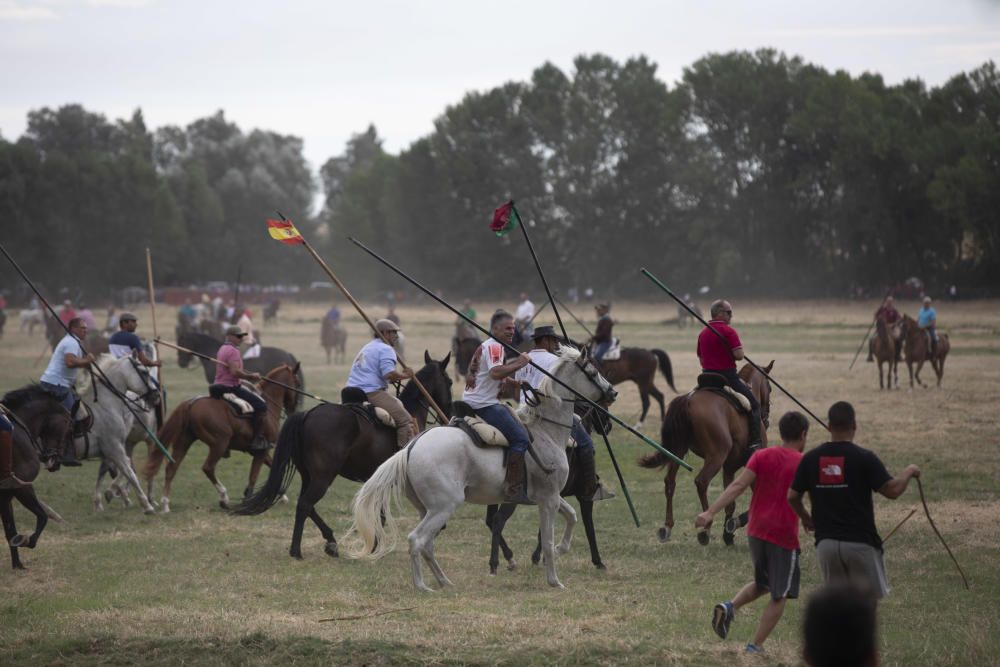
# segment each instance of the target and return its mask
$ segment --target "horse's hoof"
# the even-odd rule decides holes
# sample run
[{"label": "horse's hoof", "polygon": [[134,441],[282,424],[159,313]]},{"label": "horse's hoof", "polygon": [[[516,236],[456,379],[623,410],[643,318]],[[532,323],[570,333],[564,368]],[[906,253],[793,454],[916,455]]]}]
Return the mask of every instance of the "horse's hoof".
[{"label": "horse's hoof", "polygon": [[734,533],[728,532],[723,532],[723,535],[722,535],[725,546],[734,546]]},{"label": "horse's hoof", "polygon": [[228,501],[224,500],[220,500],[219,503],[220,508],[224,509],[225,510],[229,510],[230,508],[230,504]]},{"label": "horse's hoof", "polygon": [[282,494],[281,499],[280,497],[279,502],[284,503],[288,503],[290,502],[288,497],[286,494]]},{"label": "horse's hoof", "polygon": [[301,553],[297,553],[291,551],[289,552],[291,557],[297,560],[303,560],[303,557]]},{"label": "horse's hoof", "polygon": [[492,576],[496,576],[497,574],[497,566],[493,565],[490,565],[490,570],[489,575]]},{"label": "horse's hoof", "polygon": [[507,570],[510,571],[515,571],[517,567],[516,561],[513,558],[508,560],[507,566]]},{"label": "horse's hoof", "polygon": [[417,586],[417,589],[422,592],[427,593],[433,593],[437,592],[424,584],[421,585]]},{"label": "horse's hoof", "polygon": [[109,503],[110,504],[113,499],[114,499],[115,495],[110,489],[106,489],[104,492],[104,496],[105,502]]},{"label": "horse's hoof", "polygon": [[155,507],[152,506],[148,506],[150,507],[144,508],[143,513],[146,515],[155,515],[156,511]]},{"label": "horse's hoof", "polygon": [[556,553],[559,557],[560,556],[567,554],[570,550],[569,546],[564,547],[561,545],[556,548]]},{"label": "horse's hoof", "polygon": [[710,540],[710,535],[708,531],[699,531],[697,534],[697,541],[703,546],[708,545]]},{"label": "horse's hoof", "polygon": [[339,558],[339,551],[338,546],[336,542],[327,542],[324,548],[324,552],[329,556],[335,558]]},{"label": "horse's hoof", "polygon": [[532,555],[531,561],[533,566],[538,566],[541,560],[541,557],[539,556]]},{"label": "horse's hoof", "polygon": [[18,534],[10,539],[9,543],[10,547],[14,548],[18,548],[23,546],[28,542],[28,537],[22,534]]},{"label": "horse's hoof", "polygon": [[26,570],[25,566],[21,563],[19,562],[12,565],[12,569],[17,570]]},{"label": "horse's hoof", "polygon": [[643,421],[639,421],[632,428],[636,431],[642,431],[642,430],[644,426],[644,422]]},{"label": "horse's hoof", "polygon": [[244,490],[243,497],[245,499],[251,497],[253,494],[253,487],[249,486]]},{"label": "horse's hoof", "polygon": [[553,582],[548,582],[551,587],[559,589],[565,589],[565,586],[559,581],[557,580]]},{"label": "horse's hoof", "polygon": [[665,543],[669,542],[671,535],[671,528],[663,526],[658,529],[657,533],[658,541],[661,543]]},{"label": "horse's hoof", "polygon": [[594,564],[597,570],[606,571],[607,567],[602,563],[604,562],[598,562]]}]

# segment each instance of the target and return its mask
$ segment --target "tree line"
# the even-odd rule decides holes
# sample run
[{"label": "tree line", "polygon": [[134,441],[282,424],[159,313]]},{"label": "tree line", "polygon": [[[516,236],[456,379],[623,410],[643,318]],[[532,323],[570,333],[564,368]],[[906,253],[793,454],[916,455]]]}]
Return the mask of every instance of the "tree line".
[{"label": "tree line", "polygon": [[[643,56],[619,62],[602,55],[579,56],[569,73],[545,63],[528,80],[468,94],[436,118],[433,131],[397,154],[388,153],[374,126],[353,136],[343,152],[322,164],[317,182],[303,156],[301,139],[262,130],[243,131],[220,112],[182,127],[147,128],[140,111],[114,123],[77,105],[29,112],[27,132],[15,142],[0,139],[0,222],[4,243],[26,269],[50,285],[79,285],[94,289],[143,283],[145,246],[153,249],[159,283],[180,285],[220,279],[271,283],[302,282],[323,278],[301,254],[268,239],[262,221],[278,209],[293,219],[359,294],[401,289],[401,282],[345,241],[355,235],[445,293],[479,296],[540,289],[520,233],[498,239],[487,229],[493,208],[515,198],[551,283],[562,289],[592,287],[612,297],[648,294],[637,268],[644,265],[681,290],[706,284],[731,293],[792,296],[837,295],[882,288],[918,275],[933,291],[954,283],[964,290],[996,288],[1000,279],[1000,77],[993,61],[930,89],[917,79],[889,86],[875,73],[852,77],[767,49],[707,55],[686,69],[673,87],[657,78],[656,66]],[[324,206],[311,212],[321,185]]]}]

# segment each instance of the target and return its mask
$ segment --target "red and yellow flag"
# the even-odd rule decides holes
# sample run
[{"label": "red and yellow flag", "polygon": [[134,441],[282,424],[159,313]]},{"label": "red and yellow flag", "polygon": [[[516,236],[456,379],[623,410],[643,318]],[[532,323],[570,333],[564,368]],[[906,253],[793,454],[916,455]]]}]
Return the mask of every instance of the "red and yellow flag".
[{"label": "red and yellow flag", "polygon": [[291,221],[287,220],[280,221],[268,218],[267,223],[268,231],[271,237],[283,243],[291,245],[304,244],[305,240],[300,233],[295,227]]}]

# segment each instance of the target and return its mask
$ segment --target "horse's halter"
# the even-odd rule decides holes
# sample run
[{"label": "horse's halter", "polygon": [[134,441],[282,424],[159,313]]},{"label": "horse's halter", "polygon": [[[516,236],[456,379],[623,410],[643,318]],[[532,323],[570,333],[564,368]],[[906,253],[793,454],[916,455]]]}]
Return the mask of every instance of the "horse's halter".
[{"label": "horse's halter", "polygon": [[135,371],[142,381],[147,391],[141,395],[138,399],[151,404],[151,397],[156,396],[158,400],[160,393],[160,386],[158,382],[145,367],[130,355],[129,361]]}]

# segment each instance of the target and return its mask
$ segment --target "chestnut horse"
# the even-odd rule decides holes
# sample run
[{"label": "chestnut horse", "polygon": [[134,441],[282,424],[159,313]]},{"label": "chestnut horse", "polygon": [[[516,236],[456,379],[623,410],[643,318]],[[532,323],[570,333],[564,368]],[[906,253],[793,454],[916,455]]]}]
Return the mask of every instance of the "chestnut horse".
[{"label": "chestnut horse", "polygon": [[[164,447],[170,447],[174,462],[167,464],[161,506],[163,512],[170,512],[170,496],[173,478],[193,442],[199,440],[208,444],[209,453],[201,469],[219,492],[221,507],[228,509],[230,500],[226,489],[216,477],[215,468],[219,460],[233,450],[247,452],[253,456],[246,494],[251,493],[262,463],[271,464],[271,457],[266,450],[249,450],[253,437],[250,419],[237,417],[226,402],[205,395],[193,398],[178,404],[157,435]],[[283,410],[290,415],[295,412],[299,395],[291,389],[269,382],[262,382],[261,393],[267,405],[267,414],[262,423],[262,434],[271,442],[277,439],[280,417]],[[281,365],[267,373],[267,378],[291,387],[297,387],[298,363],[296,367]],[[159,448],[152,448],[143,473],[151,496],[152,482],[165,457]]]},{"label": "chestnut horse", "polygon": [[[894,339],[888,327],[882,318],[878,318],[876,322],[876,334],[873,344],[872,350],[878,366],[880,383],[880,389],[887,388],[891,390],[894,386],[899,389],[898,378],[897,345],[902,344]],[[888,363],[888,372],[883,379],[883,363]]]},{"label": "chestnut horse", "polygon": [[[902,343],[910,378],[910,389],[914,387],[914,378],[918,384],[926,387],[920,379],[919,374],[925,362],[929,361],[937,377],[937,386],[940,387],[942,378],[945,359],[950,349],[950,340],[947,334],[938,332],[938,340],[932,355],[930,348],[929,333],[925,330],[920,328],[917,322],[908,315],[904,314],[901,326],[903,339]],[[915,371],[913,367],[914,363],[918,364]]]},{"label": "chestnut horse", "polygon": [[665,418],[664,394],[654,385],[655,372],[659,368],[671,389],[676,393],[671,363],[668,354],[660,349],[628,348],[622,347],[620,360],[601,360],[598,365],[601,374],[613,385],[629,380],[636,383],[640,392],[641,414],[634,428],[638,431],[642,429],[650,404],[649,396],[652,395],[659,405],[661,421]]},{"label": "chestnut horse", "polygon": [[[231,511],[238,515],[258,515],[272,507],[287,490],[297,469],[302,479],[301,491],[297,502],[290,553],[295,559],[302,559],[301,543],[305,520],[310,518],[326,540],[325,553],[332,557],[339,557],[338,546],[333,532],[314,508],[338,476],[357,482],[366,482],[380,465],[399,451],[395,430],[381,424],[374,424],[363,413],[363,409],[345,405],[326,403],[290,417],[281,429],[270,473],[262,488]],[[416,376],[447,415],[451,410],[451,381],[446,370],[450,359],[450,354],[441,361],[432,360],[425,350],[425,366],[417,372]],[[403,388],[401,399],[404,406],[423,428],[427,411],[421,395],[412,380]]]},{"label": "chestnut horse", "polygon": [[[724,487],[728,487],[738,469],[744,466],[749,458],[748,443],[748,421],[745,414],[738,412],[728,399],[713,391],[697,390],[672,399],[661,430],[661,439],[663,446],[681,459],[689,450],[704,459],[704,464],[694,480],[703,511],[709,507],[707,492],[712,479],[722,468]],[[639,466],[647,468],[657,468],[667,465],[667,472],[665,477],[666,513],[664,526],[657,531],[661,542],[668,541],[674,524],[673,501],[678,465],[659,452],[643,456],[639,461]],[[745,364],[739,373],[740,378],[749,385],[761,406],[763,444],[767,446],[766,432],[769,422],[770,398],[770,384],[766,377],[749,364]],[[698,541],[704,546],[709,540],[708,527],[698,533]],[[733,533],[724,530],[723,539],[728,546],[733,544]],[[733,502],[726,509],[727,526],[736,508]],[[764,370],[769,373],[774,364],[772,360]]]}]

